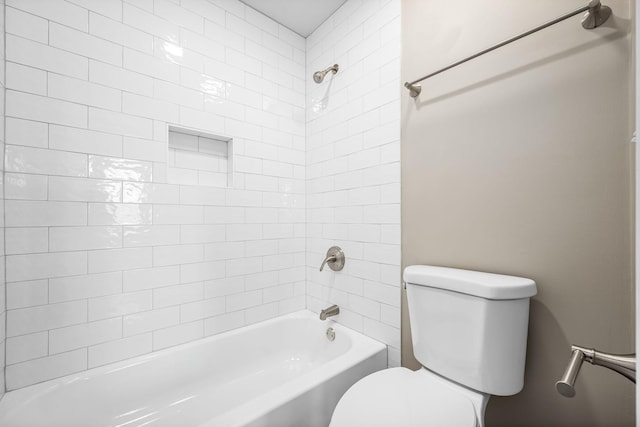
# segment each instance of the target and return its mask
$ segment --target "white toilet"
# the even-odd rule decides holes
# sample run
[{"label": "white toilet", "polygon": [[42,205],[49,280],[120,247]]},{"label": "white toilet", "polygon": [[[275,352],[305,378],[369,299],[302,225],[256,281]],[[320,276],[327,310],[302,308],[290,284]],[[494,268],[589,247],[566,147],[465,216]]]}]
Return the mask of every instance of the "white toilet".
[{"label": "white toilet", "polygon": [[409,266],[404,270],[414,354],[423,367],[417,371],[401,368],[386,369],[367,376],[352,386],[339,401],[332,416],[330,427],[384,426],[483,427],[485,409],[490,395],[514,395],[523,388],[529,308],[529,299],[536,294],[536,283],[530,279],[472,271],[432,266]]}]

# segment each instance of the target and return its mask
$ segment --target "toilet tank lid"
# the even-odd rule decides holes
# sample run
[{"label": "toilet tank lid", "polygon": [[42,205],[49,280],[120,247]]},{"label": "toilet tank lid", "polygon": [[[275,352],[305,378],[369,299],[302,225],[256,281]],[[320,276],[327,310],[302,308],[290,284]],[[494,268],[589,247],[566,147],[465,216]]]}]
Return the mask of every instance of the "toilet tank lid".
[{"label": "toilet tank lid", "polygon": [[537,294],[536,284],[533,280],[519,277],[475,271],[427,265],[413,265],[405,268],[403,276],[404,283],[431,287],[458,292],[494,300],[504,300],[528,298]]}]

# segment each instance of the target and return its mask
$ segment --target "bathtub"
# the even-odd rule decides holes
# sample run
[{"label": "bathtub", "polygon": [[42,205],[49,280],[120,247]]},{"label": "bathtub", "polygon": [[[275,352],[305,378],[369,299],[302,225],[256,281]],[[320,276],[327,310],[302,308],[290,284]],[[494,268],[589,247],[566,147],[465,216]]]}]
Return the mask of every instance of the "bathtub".
[{"label": "bathtub", "polygon": [[[330,320],[322,322],[310,311],[301,311],[257,324],[147,355],[27,387],[7,393],[0,402],[0,426],[79,426],[162,427],[265,426],[327,426],[334,408],[342,394],[360,378],[387,367],[386,346]],[[326,335],[327,327],[335,329],[335,339],[331,342]]]}]

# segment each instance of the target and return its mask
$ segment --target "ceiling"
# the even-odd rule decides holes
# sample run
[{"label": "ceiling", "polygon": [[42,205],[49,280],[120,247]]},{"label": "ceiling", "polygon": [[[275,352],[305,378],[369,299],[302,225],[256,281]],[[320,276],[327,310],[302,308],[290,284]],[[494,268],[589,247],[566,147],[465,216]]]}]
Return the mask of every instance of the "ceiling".
[{"label": "ceiling", "polygon": [[306,38],[311,33],[343,4],[347,1],[345,0],[240,0],[245,4],[255,9]]}]

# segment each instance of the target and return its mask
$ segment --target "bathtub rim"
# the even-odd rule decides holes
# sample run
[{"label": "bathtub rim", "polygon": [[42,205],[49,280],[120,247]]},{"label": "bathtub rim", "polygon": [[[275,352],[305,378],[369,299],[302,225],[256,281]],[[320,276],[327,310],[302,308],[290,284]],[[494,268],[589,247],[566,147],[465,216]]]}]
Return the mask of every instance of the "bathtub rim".
[{"label": "bathtub rim", "polygon": [[380,352],[384,352],[384,359],[387,360],[387,345],[339,323],[332,319],[320,321],[316,313],[304,309],[192,341],[120,361],[92,368],[6,392],[0,400],[0,412],[9,416],[13,410],[18,410],[24,405],[47,394],[55,389],[77,381],[82,381],[120,370],[147,363],[158,358],[169,357],[176,352],[189,350],[286,320],[291,319],[305,319],[324,323],[327,328],[332,327],[339,334],[347,334],[352,341],[351,348],[344,353],[323,363],[319,369],[313,369],[275,387],[266,393],[249,399],[235,407],[204,422],[200,427],[219,425],[227,419],[242,424],[249,423],[268,413],[275,407],[299,396],[317,386],[327,379],[337,375],[361,362],[374,357]]},{"label": "bathtub rim", "polygon": [[[381,352],[385,361],[383,370],[388,367],[387,345],[352,329],[328,319],[324,321],[327,327],[333,327],[336,333],[346,333],[351,334],[351,339],[358,340],[357,344],[351,346],[357,351],[350,350],[324,363],[321,369],[315,369],[276,387],[269,392],[257,398],[248,401],[212,419],[197,427],[211,427],[233,425],[240,420],[239,425],[249,424],[267,414],[270,410],[311,390],[327,380],[353,367],[359,363],[375,358]],[[291,314],[300,314],[309,315],[314,320],[320,321],[317,314],[307,310],[302,310]],[[362,357],[363,353],[367,353],[367,357]],[[246,410],[252,408],[251,412]]]}]

